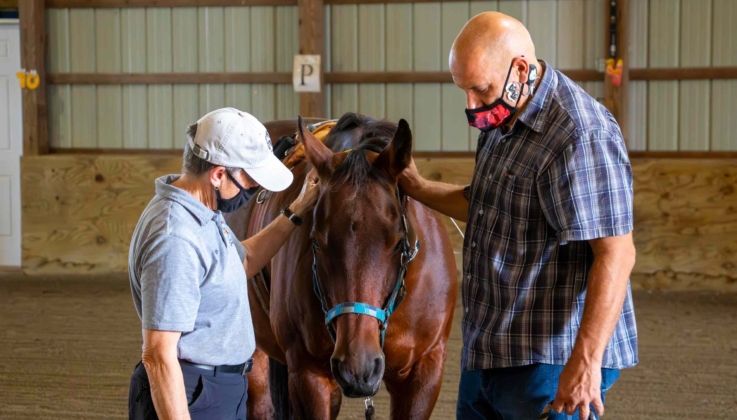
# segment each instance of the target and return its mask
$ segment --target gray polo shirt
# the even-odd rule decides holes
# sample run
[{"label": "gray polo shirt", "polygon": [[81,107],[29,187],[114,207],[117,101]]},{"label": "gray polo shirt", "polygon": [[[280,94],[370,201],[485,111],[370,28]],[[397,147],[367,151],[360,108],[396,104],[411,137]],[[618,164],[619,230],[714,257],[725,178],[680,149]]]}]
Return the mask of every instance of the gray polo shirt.
[{"label": "gray polo shirt", "polygon": [[213,365],[233,365],[245,362],[256,349],[247,291],[247,282],[244,266],[245,250],[225,222],[220,212],[212,211],[185,191],[171,185],[180,176],[169,175],[156,179],[155,184],[156,194],[143,212],[133,235],[129,252],[129,276],[134,304],[144,329],[183,332],[178,344],[178,357],[195,363]]}]

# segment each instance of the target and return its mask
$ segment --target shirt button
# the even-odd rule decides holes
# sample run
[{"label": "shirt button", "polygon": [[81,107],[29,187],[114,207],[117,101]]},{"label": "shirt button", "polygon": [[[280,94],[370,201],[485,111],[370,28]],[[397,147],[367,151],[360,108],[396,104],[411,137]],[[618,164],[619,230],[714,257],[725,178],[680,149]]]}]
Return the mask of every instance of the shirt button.
[{"label": "shirt button", "polygon": [[471,248],[475,248],[476,247],[476,243],[474,242],[472,242],[471,247]]},{"label": "shirt button", "polygon": [[479,215],[483,215],[484,213],[483,209],[480,209],[478,213]]},{"label": "shirt button", "polygon": [[469,308],[465,308],[465,312],[468,313],[469,312]]},{"label": "shirt button", "polygon": [[468,279],[466,280],[471,280],[471,276],[469,273],[466,278]]}]

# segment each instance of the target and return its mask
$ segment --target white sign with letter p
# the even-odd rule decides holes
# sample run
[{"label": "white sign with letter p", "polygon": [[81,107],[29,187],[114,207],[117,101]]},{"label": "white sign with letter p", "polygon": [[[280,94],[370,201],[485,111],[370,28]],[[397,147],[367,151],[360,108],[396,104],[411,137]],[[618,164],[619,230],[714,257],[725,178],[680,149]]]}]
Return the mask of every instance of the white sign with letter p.
[{"label": "white sign with letter p", "polygon": [[321,68],[320,63],[321,59],[320,55],[294,55],[293,74],[293,84],[295,92],[321,92],[320,73]]}]

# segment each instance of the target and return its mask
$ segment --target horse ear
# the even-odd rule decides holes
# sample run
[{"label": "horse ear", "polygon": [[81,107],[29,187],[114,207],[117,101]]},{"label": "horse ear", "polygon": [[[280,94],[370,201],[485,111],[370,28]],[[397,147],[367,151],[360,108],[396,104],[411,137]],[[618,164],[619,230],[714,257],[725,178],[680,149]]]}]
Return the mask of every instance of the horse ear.
[{"label": "horse ear", "polygon": [[409,125],[406,120],[400,119],[396,133],[389,144],[385,147],[377,158],[376,165],[385,169],[392,176],[396,178],[405,168],[409,166],[411,160],[412,144],[412,134]]},{"label": "horse ear", "polygon": [[301,116],[298,116],[298,125],[299,135],[303,142],[307,156],[310,161],[317,169],[320,175],[329,175],[332,171],[332,159],[333,155],[332,151],[316,138],[304,125]]}]

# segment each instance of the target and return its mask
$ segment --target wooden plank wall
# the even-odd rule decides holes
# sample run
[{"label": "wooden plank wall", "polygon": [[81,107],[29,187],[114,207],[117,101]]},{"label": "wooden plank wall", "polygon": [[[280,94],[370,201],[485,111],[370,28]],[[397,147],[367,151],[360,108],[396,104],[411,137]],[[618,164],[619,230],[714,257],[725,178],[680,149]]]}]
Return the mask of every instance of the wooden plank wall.
[{"label": "wooden plank wall", "polygon": [[[47,19],[50,44],[49,71],[56,73],[81,72],[289,72],[298,44],[297,8],[293,6],[239,7],[88,9],[49,9]],[[448,71],[448,56],[453,40],[468,19],[484,11],[498,10],[516,17],[529,27],[537,43],[538,56],[560,69],[595,68],[604,54],[602,18],[604,5],[601,1],[571,0],[497,0],[447,3],[325,5],[325,71],[343,72],[366,71]],[[125,85],[121,86],[55,85],[48,87],[52,148],[179,148],[184,128],[206,112],[221,106],[234,106],[251,112],[263,121],[295,117],[300,104],[290,85],[253,84],[212,85]],[[328,115],[335,118],[348,111],[357,111],[377,118],[408,119],[417,133],[417,151],[470,151],[475,148],[477,132],[466,126],[464,94],[451,83],[385,84],[326,85]],[[596,97],[603,98],[603,82],[581,82],[582,86]]]},{"label": "wooden plank wall", "polygon": [[[737,80],[691,80],[687,81],[633,81],[630,86],[630,113],[629,148],[636,151],[737,151],[737,121],[734,117],[734,110],[737,106]],[[631,41],[630,68],[664,68],[730,66],[737,64],[737,2],[730,0],[639,0],[630,2]]]},{"label": "wooden plank wall", "polygon": [[[292,56],[298,51],[297,7],[293,6],[90,9],[48,9],[49,71],[56,73],[81,72],[120,72],[291,71]],[[590,0],[496,0],[471,2],[325,5],[325,71],[447,71],[449,48],[464,22],[482,11],[497,10],[520,19],[531,31],[539,56],[558,69],[597,69],[606,55],[603,41],[605,2]],[[291,118],[299,112],[299,99],[289,85],[255,84],[94,86],[88,85],[52,85],[48,87],[50,143],[54,148],[179,148],[183,127],[211,109],[227,105],[250,111],[263,120]],[[628,147],[634,151],[737,151],[737,119],[730,117],[737,104],[737,80],[694,80],[690,81],[633,81],[630,90]],[[737,66],[737,2],[730,0],[639,0],[630,2],[631,36],[630,66],[634,68]],[[473,151],[477,132],[465,127],[464,96],[453,84],[373,84],[326,85],[327,114],[335,119],[347,111],[358,111],[377,118],[408,119],[418,135],[417,151]],[[596,98],[603,98],[603,82],[580,82],[581,86]]]},{"label": "wooden plank wall", "polygon": [[[535,41],[538,57],[561,69],[595,69],[599,60],[604,58],[603,2],[580,0],[500,0],[462,2],[353,5],[339,5],[325,6],[330,18],[330,44],[325,49],[330,52],[330,71],[449,71],[448,56],[453,41],[467,20],[483,11],[500,11],[514,16],[528,26]],[[413,84],[343,84],[331,86],[329,115],[335,119],[347,111],[358,111],[377,118],[387,118],[395,121],[403,117],[410,122],[417,138],[416,151],[470,151],[475,150],[477,131],[468,128],[463,111],[465,107],[465,95],[451,83],[417,83]],[[582,87],[595,97],[603,99],[603,82],[581,82]]]},{"label": "wooden plank wall", "polygon": [[[159,176],[180,171],[181,158],[174,155],[134,156],[57,154],[22,158],[23,246],[23,268],[30,274],[93,273],[122,272],[127,271],[127,255],[130,238],[142,211],[154,193],[153,180]],[[737,161],[718,159],[676,159],[646,160],[636,159],[632,161],[635,191],[635,238],[638,254],[636,267],[632,277],[633,285],[640,288],[711,290],[737,290],[737,266],[733,260],[737,249]],[[473,168],[472,158],[417,159],[418,169],[426,178],[461,184],[469,182]],[[444,217],[455,251],[460,252],[462,247],[461,237]]]},{"label": "wooden plank wall", "polygon": [[[47,22],[49,45],[49,71],[63,73],[252,72],[291,71],[293,55],[298,51],[297,6],[255,6],[250,7],[47,9]],[[186,126],[211,110],[225,106],[233,106],[252,113],[263,121],[295,117],[299,108],[298,95],[293,92],[291,85],[253,84],[204,84],[200,85],[125,85],[119,86],[71,85],[52,85],[48,87],[49,104],[50,146],[57,148],[136,148],[169,149],[182,147]]]}]

